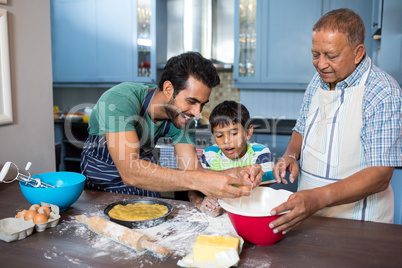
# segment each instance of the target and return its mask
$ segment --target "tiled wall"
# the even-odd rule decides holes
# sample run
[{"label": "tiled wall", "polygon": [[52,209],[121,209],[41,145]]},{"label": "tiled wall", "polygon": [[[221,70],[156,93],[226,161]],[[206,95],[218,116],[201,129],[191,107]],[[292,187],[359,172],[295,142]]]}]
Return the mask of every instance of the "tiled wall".
[{"label": "tiled wall", "polygon": [[218,72],[221,82],[219,86],[213,89],[209,99],[209,103],[205,106],[201,114],[202,124],[208,124],[208,118],[214,107],[225,100],[233,100],[239,102],[240,100],[240,89],[234,88],[233,83],[233,75],[232,70],[218,70]]}]

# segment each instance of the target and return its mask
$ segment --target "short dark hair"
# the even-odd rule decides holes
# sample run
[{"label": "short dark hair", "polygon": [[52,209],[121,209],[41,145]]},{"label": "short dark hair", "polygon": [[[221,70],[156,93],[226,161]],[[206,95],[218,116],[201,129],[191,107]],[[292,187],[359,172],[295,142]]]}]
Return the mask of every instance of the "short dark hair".
[{"label": "short dark hair", "polygon": [[220,79],[218,75],[215,67],[210,60],[203,57],[200,53],[196,52],[186,52],[179,55],[170,58],[167,62],[163,70],[158,86],[160,90],[163,90],[163,85],[165,81],[170,81],[174,88],[173,98],[182,90],[186,88],[187,80],[191,77],[207,86],[211,89],[216,86],[220,84]]},{"label": "short dark hair", "polygon": [[347,41],[349,45],[355,45],[364,44],[365,36],[365,26],[363,21],[359,15],[352,10],[346,8],[342,8],[333,10],[327,13],[319,19],[313,27],[312,30],[315,31],[327,30],[340,32],[345,34]]},{"label": "short dark hair", "polygon": [[248,127],[250,122],[250,116],[249,112],[245,106],[235,101],[224,101],[216,106],[212,111],[209,118],[210,127],[212,133],[214,127],[218,126],[224,126],[228,125],[232,123],[239,123],[243,126],[245,130],[249,128]]}]

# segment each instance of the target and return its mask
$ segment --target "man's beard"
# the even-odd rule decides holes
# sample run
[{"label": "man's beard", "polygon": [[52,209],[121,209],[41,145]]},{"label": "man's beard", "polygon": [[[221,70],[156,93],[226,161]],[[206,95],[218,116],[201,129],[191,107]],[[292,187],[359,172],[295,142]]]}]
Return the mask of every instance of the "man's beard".
[{"label": "man's beard", "polygon": [[181,129],[185,128],[186,124],[183,124],[180,119],[182,114],[180,110],[174,105],[175,103],[174,98],[171,98],[168,103],[163,106],[166,113],[168,117],[168,120],[171,121],[176,128]]}]

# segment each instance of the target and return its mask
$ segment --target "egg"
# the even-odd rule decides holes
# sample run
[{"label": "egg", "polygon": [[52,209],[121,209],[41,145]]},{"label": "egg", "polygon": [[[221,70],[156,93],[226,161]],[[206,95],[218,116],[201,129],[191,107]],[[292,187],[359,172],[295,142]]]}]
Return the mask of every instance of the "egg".
[{"label": "egg", "polygon": [[37,213],[35,210],[29,210],[26,214],[24,218],[26,222],[27,221],[33,219]]},{"label": "egg", "polygon": [[24,211],[17,212],[16,218],[20,218],[25,216],[28,211],[26,210],[22,210]]},{"label": "egg", "polygon": [[243,190],[249,191],[252,189],[246,186],[240,185],[239,188]]},{"label": "egg", "polygon": [[41,206],[38,211],[38,212],[44,214],[48,219],[50,215],[50,208],[46,206]]},{"label": "egg", "polygon": [[44,214],[40,213],[38,213],[34,216],[33,221],[35,224],[39,224],[47,222],[48,219],[47,218]]},{"label": "egg", "polygon": [[40,207],[41,206],[37,204],[33,204],[29,209],[30,210],[34,210],[38,212],[38,211]]}]

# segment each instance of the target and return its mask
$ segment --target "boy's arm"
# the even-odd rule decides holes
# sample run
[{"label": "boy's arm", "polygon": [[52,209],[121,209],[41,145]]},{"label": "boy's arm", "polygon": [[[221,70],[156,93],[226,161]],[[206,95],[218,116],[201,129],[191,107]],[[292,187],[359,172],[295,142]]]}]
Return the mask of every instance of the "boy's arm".
[{"label": "boy's arm", "polygon": [[272,155],[270,151],[266,146],[262,145],[264,148],[262,151],[258,152],[258,155],[256,159],[256,163],[261,165],[262,170],[264,173],[261,184],[272,184],[276,182],[274,177],[273,174],[273,168],[274,164],[272,160]]}]

